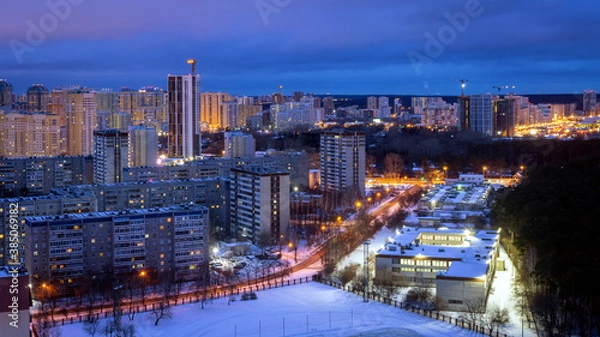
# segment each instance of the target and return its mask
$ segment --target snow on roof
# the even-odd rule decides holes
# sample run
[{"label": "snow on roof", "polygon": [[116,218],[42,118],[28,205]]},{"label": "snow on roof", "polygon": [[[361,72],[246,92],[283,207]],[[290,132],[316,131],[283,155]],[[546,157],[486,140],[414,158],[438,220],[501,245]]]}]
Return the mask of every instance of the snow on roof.
[{"label": "snow on roof", "polygon": [[453,262],[447,271],[443,272],[439,272],[438,275],[446,277],[459,278],[480,278],[481,280],[485,280],[487,273],[488,268],[488,264],[468,262]]},{"label": "snow on roof", "polygon": [[[377,256],[386,257],[399,257],[413,259],[429,259],[448,260],[479,265],[484,266],[476,271],[487,270],[487,264],[490,263],[498,244],[500,230],[480,230],[473,234],[468,230],[461,229],[435,228],[415,228],[406,226],[396,232],[396,237],[388,239],[388,242],[377,252]],[[450,240],[456,245],[442,245],[422,244],[421,234],[446,235],[458,236],[462,237],[462,241]],[[452,272],[458,274],[462,267],[457,267],[456,271]],[[470,277],[468,273],[460,277]],[[436,237],[434,240],[439,241]],[[485,272],[478,275],[486,274]]]}]

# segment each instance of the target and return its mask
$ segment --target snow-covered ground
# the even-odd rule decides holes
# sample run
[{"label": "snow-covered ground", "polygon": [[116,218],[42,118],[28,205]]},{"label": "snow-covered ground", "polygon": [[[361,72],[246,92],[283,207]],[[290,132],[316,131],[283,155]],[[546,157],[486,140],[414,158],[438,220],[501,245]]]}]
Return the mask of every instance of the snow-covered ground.
[{"label": "snow-covered ground", "polygon": [[[511,261],[502,247],[500,247],[500,258],[505,260],[505,271],[498,271],[496,272],[488,300],[488,306],[495,305],[502,309],[505,308],[509,310],[510,324],[501,331],[511,336],[526,336],[531,337],[536,336],[534,329],[530,329],[526,320],[522,332],[521,317],[517,311],[517,304],[520,299],[515,298],[513,290],[513,282],[515,270]],[[395,230],[384,227],[370,239],[369,253],[372,254],[382,247],[388,238],[395,236]],[[356,263],[363,265],[363,247],[362,245],[337,264],[337,271],[349,264]],[[404,287],[396,298],[396,300],[402,301],[409,288]],[[411,211],[406,219],[417,219],[415,213]],[[453,317],[458,317],[460,313],[452,312],[444,313]],[[371,266],[371,272],[373,273],[374,266]],[[433,287],[432,294],[436,293]]]},{"label": "snow-covered ground", "polygon": [[[152,313],[138,314],[133,322],[136,328],[137,336],[151,337],[166,336],[208,336],[213,337],[260,336],[264,337],[277,336],[334,336],[343,337],[366,336],[402,336],[406,337],[421,336],[427,337],[448,336],[482,336],[473,332],[373,301],[365,303],[359,296],[313,282],[305,284],[257,292],[258,299],[253,301],[235,301],[229,306],[226,299],[215,300],[202,309],[198,303],[172,307],[173,318],[161,320],[155,327]],[[83,324],[79,323],[60,327],[62,336],[79,337],[87,336],[82,330]],[[128,319],[124,317],[122,322],[127,323]],[[107,320],[101,320],[102,325]]]},{"label": "snow-covered ground", "polygon": [[529,328],[526,320],[525,319],[523,331],[521,330],[521,317],[517,311],[517,304],[521,299],[514,297],[513,287],[513,283],[515,272],[514,266],[502,246],[500,248],[500,256],[498,257],[505,259],[505,271],[496,271],[490,294],[488,300],[488,305],[495,304],[502,309],[504,308],[508,309],[510,318],[510,325],[504,330],[508,335],[519,336],[523,332],[523,336],[537,336],[534,330]]}]

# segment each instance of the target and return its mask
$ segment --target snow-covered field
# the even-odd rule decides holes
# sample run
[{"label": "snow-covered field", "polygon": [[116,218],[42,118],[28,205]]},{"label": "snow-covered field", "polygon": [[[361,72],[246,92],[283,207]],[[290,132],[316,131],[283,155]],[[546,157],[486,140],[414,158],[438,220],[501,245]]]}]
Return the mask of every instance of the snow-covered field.
[{"label": "snow-covered field", "polygon": [[[361,297],[324,285],[312,282],[305,284],[257,292],[258,299],[253,301],[236,301],[228,306],[227,299],[216,300],[202,309],[199,304],[190,304],[172,308],[173,318],[160,321],[158,326],[154,326],[152,313],[138,314],[134,321],[138,336],[150,337],[167,336],[206,336],[211,337],[260,336],[264,337],[277,336],[337,336],[341,337],[368,336],[425,336],[481,336],[473,332],[373,301],[365,303]],[[79,337],[87,336],[82,330],[83,324],[74,324],[61,327],[62,336]],[[127,323],[127,317],[123,317],[123,322]],[[102,325],[107,320],[101,320]]]}]

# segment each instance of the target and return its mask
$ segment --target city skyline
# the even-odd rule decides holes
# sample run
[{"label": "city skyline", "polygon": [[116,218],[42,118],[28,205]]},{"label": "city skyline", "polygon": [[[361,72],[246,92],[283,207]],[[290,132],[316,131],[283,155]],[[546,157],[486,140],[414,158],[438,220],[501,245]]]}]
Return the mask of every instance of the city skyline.
[{"label": "city skyline", "polygon": [[50,89],[58,85],[78,84],[96,88],[142,87],[152,84],[166,89],[165,74],[184,74],[190,71],[184,60],[192,57],[198,59],[197,72],[203,76],[203,91],[222,91],[234,94],[257,95],[275,93],[282,84],[286,95],[296,90],[321,94],[365,94],[458,95],[460,91],[459,79],[469,79],[466,94],[494,92],[493,86],[503,85],[516,86],[515,92],[522,94],[549,93],[579,93],[586,89],[598,89],[600,68],[594,63],[594,49],[598,48],[588,33],[600,26],[593,17],[600,4],[588,3],[587,10],[557,1],[523,3],[468,0],[456,3],[433,1],[423,4],[382,0],[367,4],[359,1],[254,1],[231,3],[213,1],[206,3],[179,3],[162,6],[151,3],[106,1],[101,3],[81,0],[57,0],[32,5],[28,1],[4,4],[4,12],[12,15],[3,19],[3,30],[0,34],[0,61],[4,66],[0,76],[13,85],[15,93],[24,93],[33,83],[42,83]]}]

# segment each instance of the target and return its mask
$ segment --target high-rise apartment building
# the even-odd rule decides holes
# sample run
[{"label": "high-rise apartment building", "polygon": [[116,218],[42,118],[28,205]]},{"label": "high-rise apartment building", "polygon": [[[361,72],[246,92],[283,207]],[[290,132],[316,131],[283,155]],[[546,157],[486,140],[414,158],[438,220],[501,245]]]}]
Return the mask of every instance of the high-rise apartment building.
[{"label": "high-rise apartment building", "polygon": [[[204,206],[209,209],[210,224],[215,231],[229,233],[229,217],[228,206],[230,197],[227,180],[219,178],[197,179],[171,181],[139,183],[87,184],[53,189],[51,194],[32,197],[4,198],[0,200],[0,210],[10,210],[11,204],[18,205],[20,218],[35,216],[59,216],[68,214],[113,211],[122,211],[126,205],[127,209],[152,209],[181,204],[192,204]],[[0,265],[8,264],[10,245],[10,221],[9,212],[4,212],[0,217],[0,243]],[[24,264],[25,258],[24,249],[25,241],[22,236],[19,251],[19,261]],[[20,223],[19,233],[26,233],[24,224]],[[42,173],[48,172],[42,169]]]},{"label": "high-rise apartment building", "polygon": [[127,167],[128,163],[128,132],[113,129],[109,130],[99,130],[94,132],[95,143],[94,164],[94,182],[98,184],[103,184],[119,182],[123,181],[123,169]]},{"label": "high-rise apartment building", "polygon": [[119,93],[112,91],[108,89],[104,89],[96,92],[96,101],[97,111],[101,111],[106,112],[110,114],[120,111],[119,106]]},{"label": "high-rise apartment building", "polygon": [[514,137],[515,133],[516,119],[516,99],[507,96],[494,102],[494,137]]},{"label": "high-rise apartment building", "polygon": [[365,132],[337,131],[327,131],[321,133],[320,148],[321,188],[326,191],[348,192],[354,196],[363,196],[365,192],[366,157],[365,156]]},{"label": "high-rise apartment building", "polygon": [[66,122],[67,140],[67,146],[66,147],[68,155],[76,156],[79,155],[92,155],[94,150],[93,141],[93,133],[96,127],[96,94],[94,91],[79,89],[69,91],[66,96],[66,101],[64,105],[64,114]]},{"label": "high-rise apartment building", "polygon": [[236,132],[224,132],[224,157],[230,158],[239,157],[249,157],[255,155],[256,148],[256,144],[255,140],[253,136],[249,134],[244,134],[238,131]]},{"label": "high-rise apartment building", "polygon": [[325,116],[332,116],[335,110],[335,102],[333,97],[324,97],[322,101],[323,103],[324,112]]},{"label": "high-rise apartment building", "polygon": [[167,93],[159,88],[150,86],[139,90],[135,90],[128,88],[122,88],[118,95],[118,101],[119,111],[130,114],[132,118],[132,125],[142,125],[155,128],[159,131],[167,131],[166,124],[168,120],[167,111],[168,106],[167,101]]},{"label": "high-rise apartment building", "polygon": [[39,157],[17,158],[0,158],[0,198],[13,197],[27,195],[38,195],[50,193],[51,188],[93,183],[93,164],[91,156],[84,157],[80,156],[73,157],[69,156],[60,156],[58,157]]},{"label": "high-rise apartment building", "polygon": [[60,143],[61,139],[60,130],[60,117],[43,113],[34,113],[5,110],[0,109],[0,138],[2,141],[2,146],[0,146],[0,156],[11,158],[42,156],[57,156],[61,154]]},{"label": "high-rise apartment building", "polygon": [[376,110],[378,107],[378,98],[373,96],[371,96],[367,98],[367,109],[374,110]]},{"label": "high-rise apartment building", "polygon": [[469,130],[475,132],[484,134],[488,136],[492,136],[494,132],[494,119],[493,98],[493,94],[481,94],[479,95],[474,95],[470,96],[469,123]]},{"label": "high-rise apartment building", "polygon": [[193,158],[201,155],[200,109],[200,75],[196,74],[191,74],[187,75],[168,75],[168,111],[169,117],[168,150],[169,157],[174,158]]},{"label": "high-rise apartment building", "polygon": [[133,125],[132,119],[132,115],[130,113],[122,112],[116,112],[112,114],[110,114],[108,123],[109,127],[109,128],[114,129],[125,131],[131,126]]},{"label": "high-rise apartment building", "polygon": [[47,112],[49,103],[49,94],[48,89],[41,84],[35,84],[27,90],[26,97],[26,107],[27,111],[32,112]]},{"label": "high-rise apartment building", "polygon": [[13,89],[12,85],[7,82],[6,80],[2,79],[0,79],[0,107],[12,107],[12,89]]},{"label": "high-rise apartment building", "polygon": [[151,166],[155,166],[158,158],[157,137],[156,128],[141,125],[139,126],[133,126],[128,129],[129,144],[128,165],[130,167]]},{"label": "high-rise apartment building", "polygon": [[595,114],[595,110],[597,102],[597,94],[595,90],[584,90],[583,97],[583,110],[586,115]]},{"label": "high-rise apartment building", "polygon": [[235,101],[230,101],[226,102],[223,102],[221,106],[221,127],[225,129],[230,128],[236,128],[240,126],[239,113],[238,108],[239,104]]},{"label": "high-rise apartment building", "polygon": [[391,109],[389,101],[389,97],[383,96],[378,98],[377,113],[377,117],[384,118],[389,118],[391,115]]},{"label": "high-rise apartment building", "polygon": [[304,96],[304,92],[300,91],[295,91],[293,94],[293,101],[296,102],[300,102],[301,100]]},{"label": "high-rise apartment building", "polygon": [[230,200],[231,232],[244,239],[260,245],[273,245],[289,240],[290,201],[289,197],[290,187],[289,173],[281,171],[272,170],[257,166],[243,166],[232,169]]},{"label": "high-rise apartment building", "polygon": [[220,92],[213,93],[211,92],[201,93],[201,120],[210,130],[214,130],[223,129],[226,127],[222,112],[222,106],[224,102],[232,101],[232,98],[229,94]]},{"label": "high-rise apartment building", "polygon": [[77,282],[77,277],[106,268],[112,270],[117,274],[134,270],[153,270],[159,274],[166,273],[179,276],[189,280],[197,267],[205,262],[208,257],[209,228],[208,223],[208,208],[197,205],[187,205],[139,210],[72,214],[59,216],[25,217],[26,248],[26,265],[33,279],[42,278],[50,278],[66,284]]},{"label": "high-rise apartment building", "polygon": [[393,114],[397,115],[395,116],[397,117],[401,117],[402,115],[402,100],[399,98],[395,98],[394,101]]}]

